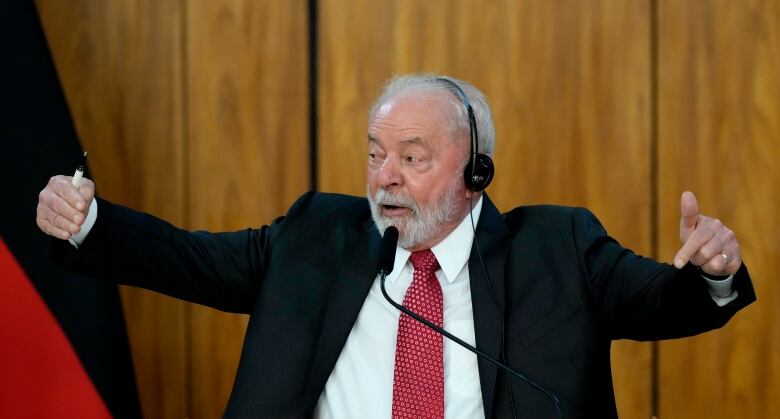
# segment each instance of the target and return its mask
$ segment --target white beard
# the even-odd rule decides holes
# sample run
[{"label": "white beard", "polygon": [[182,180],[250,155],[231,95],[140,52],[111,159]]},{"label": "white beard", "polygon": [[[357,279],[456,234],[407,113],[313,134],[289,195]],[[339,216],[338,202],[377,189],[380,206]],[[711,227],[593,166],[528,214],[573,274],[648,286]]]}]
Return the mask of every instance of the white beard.
[{"label": "white beard", "polygon": [[[459,179],[454,179],[443,197],[429,208],[422,208],[411,198],[405,195],[389,193],[379,187],[375,198],[371,196],[370,189],[367,193],[373,220],[381,235],[390,226],[395,226],[399,231],[399,237],[398,246],[407,249],[413,248],[429,240],[439,233],[442,226],[452,221],[456,213],[456,205],[458,193]],[[381,214],[380,205],[390,205],[409,208],[412,214],[388,217]]]}]

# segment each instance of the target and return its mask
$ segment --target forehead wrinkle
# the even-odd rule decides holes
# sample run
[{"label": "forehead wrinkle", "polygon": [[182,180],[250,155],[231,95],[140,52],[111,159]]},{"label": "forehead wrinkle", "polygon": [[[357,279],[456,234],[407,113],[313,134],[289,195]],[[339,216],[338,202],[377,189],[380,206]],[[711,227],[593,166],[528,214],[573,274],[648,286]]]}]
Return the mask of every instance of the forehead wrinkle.
[{"label": "forehead wrinkle", "polygon": [[417,130],[423,130],[431,124],[427,121],[424,122],[420,121],[404,121],[403,123],[393,120],[393,118],[383,117],[377,116],[372,122],[370,126],[370,130],[384,129],[395,130],[401,133]]},{"label": "forehead wrinkle", "polygon": [[370,123],[368,131],[369,142],[380,145],[385,144],[389,141],[399,146],[406,147],[413,145],[418,145],[422,147],[430,147],[439,148],[437,142],[433,139],[442,136],[454,141],[447,128],[445,119],[438,106],[430,105],[442,105],[442,98],[417,98],[405,96],[392,99],[380,107]]},{"label": "forehead wrinkle", "polygon": [[[441,116],[436,113],[438,106],[432,106],[432,101],[411,96],[402,96],[391,99],[379,108],[370,122],[370,126],[379,125],[386,125],[395,128],[398,124],[398,119],[408,119],[411,115],[412,119],[404,122],[403,126],[397,127],[402,130],[409,126],[423,129],[435,122],[434,119]],[[426,113],[425,117],[420,118],[420,111]],[[408,109],[410,106],[418,109],[412,110]]]},{"label": "forehead wrinkle", "polygon": [[421,137],[417,136],[413,137],[412,137],[405,139],[403,139],[399,142],[402,144],[417,144],[422,145],[423,141]]},{"label": "forehead wrinkle", "polygon": [[[397,143],[401,146],[404,147],[412,145],[418,145],[422,147],[426,146],[427,142],[423,140],[420,136],[413,136],[415,137],[410,137],[402,139]],[[370,135],[368,137],[368,142],[369,144],[373,143],[378,145],[382,142]]]},{"label": "forehead wrinkle", "polygon": [[426,142],[422,139],[426,136],[426,130],[415,126],[389,130],[385,131],[382,127],[377,127],[373,124],[368,131],[368,142],[372,143],[380,144],[393,138],[399,139],[397,144],[404,145],[417,144],[422,145]]}]

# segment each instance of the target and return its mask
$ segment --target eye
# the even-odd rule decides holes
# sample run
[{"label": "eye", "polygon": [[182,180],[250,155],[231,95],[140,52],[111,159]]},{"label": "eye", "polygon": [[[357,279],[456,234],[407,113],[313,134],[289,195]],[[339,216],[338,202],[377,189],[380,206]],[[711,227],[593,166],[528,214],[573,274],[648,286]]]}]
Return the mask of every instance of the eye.
[{"label": "eye", "polygon": [[380,151],[370,151],[368,154],[369,162],[373,163],[377,163],[381,162],[384,158],[384,154]]},{"label": "eye", "polygon": [[415,163],[419,161],[419,160],[416,156],[410,155],[409,155],[405,157],[405,161],[408,163]]}]

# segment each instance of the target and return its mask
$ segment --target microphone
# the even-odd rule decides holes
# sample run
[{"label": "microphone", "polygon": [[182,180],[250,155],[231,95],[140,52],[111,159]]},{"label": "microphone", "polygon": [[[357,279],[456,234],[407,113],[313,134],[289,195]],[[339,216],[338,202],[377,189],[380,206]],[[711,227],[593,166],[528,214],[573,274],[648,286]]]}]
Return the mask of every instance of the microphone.
[{"label": "microphone", "polygon": [[386,277],[393,269],[398,238],[399,233],[396,227],[391,226],[386,229],[380,242],[378,264],[378,273],[380,276],[380,285],[381,291],[385,299],[394,307],[427,327],[444,336],[492,364],[512,376],[526,383],[543,394],[552,401],[556,409],[557,417],[562,419],[563,415],[558,398],[555,394],[542,387],[522,374],[513,370],[502,363],[429,321],[428,320],[391,299],[386,291],[385,282]]},{"label": "microphone", "polygon": [[385,276],[392,272],[394,265],[395,255],[399,233],[396,227],[390,226],[385,231],[380,243],[378,265],[378,271],[380,275]]}]

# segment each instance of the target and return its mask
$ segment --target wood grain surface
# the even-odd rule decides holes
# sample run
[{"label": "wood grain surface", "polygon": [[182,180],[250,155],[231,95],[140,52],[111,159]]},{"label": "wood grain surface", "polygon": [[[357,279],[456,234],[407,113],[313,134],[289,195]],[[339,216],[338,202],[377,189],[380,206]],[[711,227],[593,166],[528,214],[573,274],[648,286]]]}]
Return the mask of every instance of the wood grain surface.
[{"label": "wood grain surface", "polygon": [[[486,94],[492,105],[497,129],[496,180],[487,193],[505,211],[517,205],[542,202],[586,206],[593,210],[616,238],[639,253],[650,254],[650,11],[648,2],[600,1],[567,2],[469,1],[324,1],[320,1],[319,146],[319,177],[322,190],[365,195],[366,134],[367,111],[385,80],[395,74],[411,72],[444,73],[471,81]],[[650,416],[650,345],[617,341],[613,350],[615,386],[621,418],[645,418]]]},{"label": "wood grain surface", "polygon": [[775,279],[780,268],[780,170],[777,162],[780,152],[780,1],[662,1],[659,5],[659,170],[660,236],[662,255],[669,261],[680,247],[678,235],[680,193],[684,190],[696,192],[702,212],[719,218],[737,234],[745,262],[753,278],[758,300],[721,330],[690,339],[660,343],[660,417],[664,419],[681,418],[780,418],[780,287]]},{"label": "wood grain surface", "polygon": [[[88,161],[99,195],[116,202],[151,213],[180,225],[185,225],[185,164],[181,94],[181,9],[178,2],[159,2],[152,0],[115,1],[81,0],[68,1],[38,0],[37,5],[59,75],[82,145],[89,152]],[[186,417],[188,408],[189,363],[186,334],[185,303],[148,291],[123,287],[121,293],[143,412],[147,418]]]},{"label": "wood grain surface", "polygon": [[[470,81],[489,96],[497,127],[496,180],[487,192],[504,211],[521,204],[552,203],[589,207],[623,246],[668,262],[678,249],[679,194],[687,188],[697,193],[703,212],[719,217],[737,233],[760,300],[722,330],[691,339],[658,344],[659,418],[780,418],[780,289],[770,277],[780,268],[780,171],[776,162],[780,154],[780,0],[641,0],[523,1],[431,0],[319,0],[317,36],[317,174],[320,190],[365,195],[367,111],[385,81],[394,74],[413,72],[444,73]],[[268,223],[309,187],[309,2],[277,0],[156,1],[36,0],[64,90],[101,196],[193,229],[230,230]],[[219,417],[230,393],[247,318],[197,307],[144,291],[123,288],[123,298],[144,415],[149,418]],[[621,418],[651,417],[651,345],[620,341],[613,346],[613,378]]]},{"label": "wood grain surface", "polygon": [[[189,2],[186,22],[188,158],[187,186],[190,191],[191,228],[215,231],[233,230],[270,223],[276,217],[284,214],[293,201],[309,188],[309,134],[307,52],[307,26],[305,2],[280,0],[251,2],[231,0]],[[232,387],[249,316],[223,313],[205,307],[191,306],[192,392],[192,418],[214,418],[222,415]]]}]

